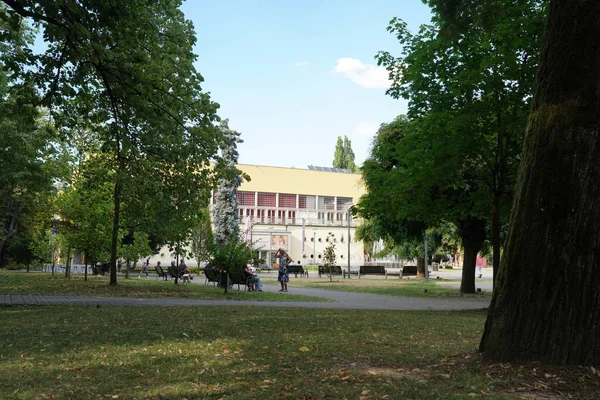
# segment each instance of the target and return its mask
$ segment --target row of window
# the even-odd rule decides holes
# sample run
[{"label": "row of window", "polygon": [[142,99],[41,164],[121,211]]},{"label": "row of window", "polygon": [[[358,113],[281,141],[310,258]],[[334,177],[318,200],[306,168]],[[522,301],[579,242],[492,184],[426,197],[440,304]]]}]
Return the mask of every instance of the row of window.
[{"label": "row of window", "polygon": [[329,196],[303,195],[280,193],[237,191],[238,205],[243,206],[255,207],[253,206],[264,207],[289,208],[328,210],[347,210],[352,204],[352,198]]}]

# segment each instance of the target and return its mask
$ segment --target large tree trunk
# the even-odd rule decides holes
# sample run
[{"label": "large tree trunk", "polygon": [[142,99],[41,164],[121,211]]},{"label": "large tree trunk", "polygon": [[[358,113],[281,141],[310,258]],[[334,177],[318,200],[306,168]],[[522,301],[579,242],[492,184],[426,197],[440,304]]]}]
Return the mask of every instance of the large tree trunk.
[{"label": "large tree trunk", "polygon": [[110,277],[110,285],[117,285],[117,260],[118,256],[117,252],[118,248],[120,218],[120,207],[123,184],[122,183],[122,175],[125,169],[124,161],[119,156],[119,167],[115,183],[114,194],[114,204],[113,229],[111,243]]},{"label": "large tree trunk", "polygon": [[463,293],[475,293],[475,278],[476,258],[482,246],[485,239],[485,221],[481,220],[469,220],[465,221],[459,221],[457,225],[459,233],[461,237],[464,250],[462,275],[460,291]]},{"label": "large tree trunk", "polygon": [[600,274],[598,268],[600,260],[600,135],[600,0],[552,0],[550,6],[548,24],[543,46],[533,105],[526,134],[514,206],[504,253],[480,348],[487,358],[499,360],[536,360],[559,364],[600,364]]},{"label": "large tree trunk", "polygon": [[493,271],[492,282],[494,287],[495,283],[495,279],[497,272],[499,268],[500,258],[500,250],[501,246],[500,242],[501,220],[501,216],[500,214],[502,197],[500,193],[495,193],[494,195],[492,211],[492,224],[491,233],[492,249],[493,253],[492,258]]}]

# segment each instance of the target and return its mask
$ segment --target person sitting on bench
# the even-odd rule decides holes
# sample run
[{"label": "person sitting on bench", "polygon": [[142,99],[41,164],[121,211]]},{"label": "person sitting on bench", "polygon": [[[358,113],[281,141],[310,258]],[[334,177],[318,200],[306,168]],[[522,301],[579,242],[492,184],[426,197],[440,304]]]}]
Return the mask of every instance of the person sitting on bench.
[{"label": "person sitting on bench", "polygon": [[259,292],[262,292],[262,284],[259,276],[256,274],[255,269],[252,265],[248,264],[244,267],[244,274],[248,277],[250,277],[249,281],[250,285],[250,291],[254,291],[255,290]]}]

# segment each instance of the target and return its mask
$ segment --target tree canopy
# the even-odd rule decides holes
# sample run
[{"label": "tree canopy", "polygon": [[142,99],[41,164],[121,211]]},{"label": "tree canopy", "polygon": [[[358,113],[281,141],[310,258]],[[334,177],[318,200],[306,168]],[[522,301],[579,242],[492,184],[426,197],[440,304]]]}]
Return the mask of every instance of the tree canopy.
[{"label": "tree canopy", "polygon": [[355,173],[358,169],[355,163],[355,155],[352,149],[351,145],[351,141],[345,135],[343,139],[340,135],[337,140],[334,155],[334,159],[332,165],[335,168],[349,169]]},{"label": "tree canopy", "polygon": [[[536,67],[546,8],[537,1],[509,2],[497,0],[492,2],[500,7],[493,21],[449,34],[440,8],[435,6],[431,24],[422,26],[417,34],[410,33],[404,21],[394,18],[387,29],[397,37],[402,47],[402,56],[394,57],[388,52],[379,52],[378,64],[385,66],[394,80],[388,94],[395,98],[406,98],[409,102],[410,133],[403,138],[377,137],[381,144],[390,141],[388,152],[397,153],[398,163],[389,174],[397,178],[393,184],[386,182],[390,195],[396,196],[405,217],[433,224],[445,220],[455,222],[463,235],[465,250],[462,291],[474,292],[475,257],[485,238],[485,225],[491,222],[495,266],[498,262],[500,251],[500,229],[512,202],[512,194],[522,137],[531,98],[531,89]],[[474,7],[469,10],[473,19],[485,19],[485,9]],[[513,29],[514,23],[519,23],[520,30]]]},{"label": "tree canopy", "polygon": [[36,1],[21,1],[3,0],[2,20],[14,33],[25,17],[41,28],[46,49],[39,54],[34,53],[28,43],[5,55],[3,65],[16,82],[27,82],[35,85],[33,94],[22,101],[34,108],[41,105],[48,108],[56,125],[64,135],[71,136],[78,130],[84,129],[92,131],[100,143],[98,150],[109,158],[113,189],[113,221],[111,251],[111,283],[116,283],[116,260],[121,228],[129,233],[143,226],[154,229],[163,237],[188,233],[198,215],[197,201],[206,200],[219,175],[211,172],[210,162],[217,160],[223,136],[216,126],[218,105],[200,87],[203,79],[194,66],[195,56],[193,49],[196,40],[193,26],[180,11],[181,1],[175,0],[153,1],[139,0],[117,3],[98,0]]}]

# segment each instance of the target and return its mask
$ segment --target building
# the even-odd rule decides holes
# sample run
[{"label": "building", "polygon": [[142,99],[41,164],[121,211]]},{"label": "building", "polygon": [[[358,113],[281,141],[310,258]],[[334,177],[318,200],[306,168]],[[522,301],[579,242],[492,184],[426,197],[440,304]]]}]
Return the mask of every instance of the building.
[{"label": "building", "polygon": [[[363,244],[353,240],[355,230],[361,221],[356,219],[348,219],[348,210],[351,205],[356,204],[359,198],[365,191],[360,175],[342,169],[310,166],[305,169],[239,164],[237,168],[252,178],[242,183],[237,193],[240,221],[240,232],[245,233],[248,239],[259,252],[259,257],[265,260],[263,264],[270,265],[274,263],[274,255],[279,247],[285,247],[292,258],[303,265],[322,264],[322,254],[328,243],[328,233],[333,233],[338,266],[348,266],[348,259],[352,266],[362,265],[364,259]],[[159,255],[151,257],[151,265],[158,261],[167,266],[173,258],[168,248],[164,246]],[[189,266],[196,266],[196,260],[185,260]],[[215,198],[213,193],[212,206]]]},{"label": "building", "polygon": [[323,251],[328,244],[328,232],[333,233],[338,266],[347,266],[350,259],[350,265],[359,265],[363,263],[364,255],[362,242],[353,240],[356,227],[360,224],[360,220],[349,219],[348,208],[356,203],[365,190],[360,175],[349,171],[335,168],[309,166],[309,169],[302,169],[240,164],[237,168],[251,177],[251,181],[243,182],[237,193],[240,216],[240,231],[246,234],[267,264],[274,264],[274,255],[279,247],[286,247],[291,258],[304,265],[321,264]]}]

